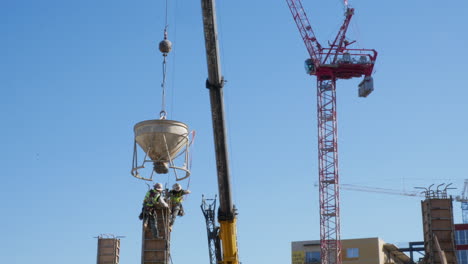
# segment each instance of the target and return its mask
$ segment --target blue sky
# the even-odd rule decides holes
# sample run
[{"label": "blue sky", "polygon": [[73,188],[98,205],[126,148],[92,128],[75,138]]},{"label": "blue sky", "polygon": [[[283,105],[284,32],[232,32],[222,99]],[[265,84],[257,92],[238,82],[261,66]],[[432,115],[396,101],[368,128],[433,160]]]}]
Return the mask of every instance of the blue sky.
[{"label": "blue sky", "polygon": [[[107,233],[124,236],[121,247],[121,264],[137,263],[140,258],[141,225],[137,217],[146,188],[144,183],[130,176],[133,142],[133,124],[157,117],[160,110],[161,57],[156,45],[163,38],[164,1],[53,1],[2,0],[0,4],[0,119],[3,124],[0,134],[2,181],[0,188],[1,219],[0,263],[94,263],[96,256],[97,235]],[[465,0],[437,1],[387,1],[349,0],[356,11],[347,37],[357,40],[356,48],[373,48],[379,51],[374,77],[376,91],[365,99],[356,97],[358,80],[338,81],[339,157],[341,183],[403,190],[432,184],[453,183],[457,189],[451,195],[458,195],[468,174],[466,158],[468,121],[466,62],[468,42],[466,34],[468,4]],[[242,263],[290,263],[290,241],[319,239],[317,154],[315,78],[304,74],[303,62],[308,56],[285,1],[217,1],[223,76],[227,79],[225,97],[234,202],[239,210],[237,239]],[[204,86],[207,75],[200,2],[169,0],[169,38],[175,46],[168,59],[168,117],[184,122],[197,132],[193,153],[192,178],[182,184],[192,190],[185,203],[187,215],[177,220],[173,233],[172,250],[174,263],[208,263],[208,255],[204,219],[199,207],[202,193],[213,197],[217,190],[214,152],[208,92]],[[341,238],[379,237],[391,244],[423,240],[419,198],[342,190],[341,196]],[[302,0],[320,43],[333,39],[343,19],[343,2],[338,0],[320,1]],[[460,205],[454,202],[456,222],[461,222]],[[160,181],[168,182],[166,175]]]}]

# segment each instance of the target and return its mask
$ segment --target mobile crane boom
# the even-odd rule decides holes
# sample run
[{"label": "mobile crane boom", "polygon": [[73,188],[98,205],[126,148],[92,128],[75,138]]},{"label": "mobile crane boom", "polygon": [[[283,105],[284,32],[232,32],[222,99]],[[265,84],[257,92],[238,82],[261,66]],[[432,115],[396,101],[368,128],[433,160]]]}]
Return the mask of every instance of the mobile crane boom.
[{"label": "mobile crane boom", "polygon": [[223,92],[224,80],[221,71],[218,40],[217,35],[216,10],[214,0],[202,0],[202,10],[208,74],[208,78],[206,82],[206,86],[209,90],[211,107],[214,141],[216,158],[219,198],[218,222],[220,223],[219,236],[222,246],[222,258],[221,263],[226,264],[239,264],[238,257],[236,225],[236,213],[232,202],[227,143],[226,140],[226,130],[224,118],[224,111]]}]

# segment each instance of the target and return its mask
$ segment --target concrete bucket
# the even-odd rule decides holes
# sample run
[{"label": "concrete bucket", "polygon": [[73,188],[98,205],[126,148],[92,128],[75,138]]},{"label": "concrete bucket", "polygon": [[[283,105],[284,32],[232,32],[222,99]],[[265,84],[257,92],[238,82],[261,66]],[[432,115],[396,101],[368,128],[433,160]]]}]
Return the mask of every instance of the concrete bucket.
[{"label": "concrete bucket", "polygon": [[153,161],[168,161],[173,158],[187,144],[188,138],[188,127],[183,123],[171,120],[147,120],[136,124],[134,128],[135,135],[135,139],[138,144]]},{"label": "concrete bucket", "polygon": [[157,173],[167,173],[171,163],[177,156],[188,145],[189,137],[189,133],[188,126],[181,122],[170,120],[161,119],[159,120],[148,120],[137,123],[134,127],[135,141],[141,148],[149,159],[145,158],[145,162],[150,160],[154,165],[154,171]]}]

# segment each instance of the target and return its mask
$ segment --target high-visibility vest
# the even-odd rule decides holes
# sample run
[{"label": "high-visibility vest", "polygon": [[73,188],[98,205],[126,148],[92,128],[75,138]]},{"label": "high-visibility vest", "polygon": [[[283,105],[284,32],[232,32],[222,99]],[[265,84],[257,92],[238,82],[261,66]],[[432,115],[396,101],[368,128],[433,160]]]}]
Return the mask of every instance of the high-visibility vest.
[{"label": "high-visibility vest", "polygon": [[146,194],[144,201],[144,204],[147,206],[153,206],[159,203],[159,202],[161,195],[159,192],[153,190],[149,190]]},{"label": "high-visibility vest", "polygon": [[177,191],[173,190],[170,191],[171,201],[174,203],[180,203],[184,200],[183,199],[184,190]]}]

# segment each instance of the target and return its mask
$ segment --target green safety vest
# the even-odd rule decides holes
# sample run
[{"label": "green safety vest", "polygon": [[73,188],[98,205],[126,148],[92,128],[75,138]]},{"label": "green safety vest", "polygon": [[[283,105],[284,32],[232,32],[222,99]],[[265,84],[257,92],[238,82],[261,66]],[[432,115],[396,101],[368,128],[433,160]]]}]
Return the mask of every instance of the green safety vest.
[{"label": "green safety vest", "polygon": [[174,203],[180,203],[184,200],[183,199],[184,190],[178,191],[173,190],[171,191],[170,192],[171,201]]},{"label": "green safety vest", "polygon": [[153,206],[159,203],[159,199],[160,199],[161,195],[160,193],[153,190],[151,190],[147,192],[144,200],[144,205],[149,206]]}]

